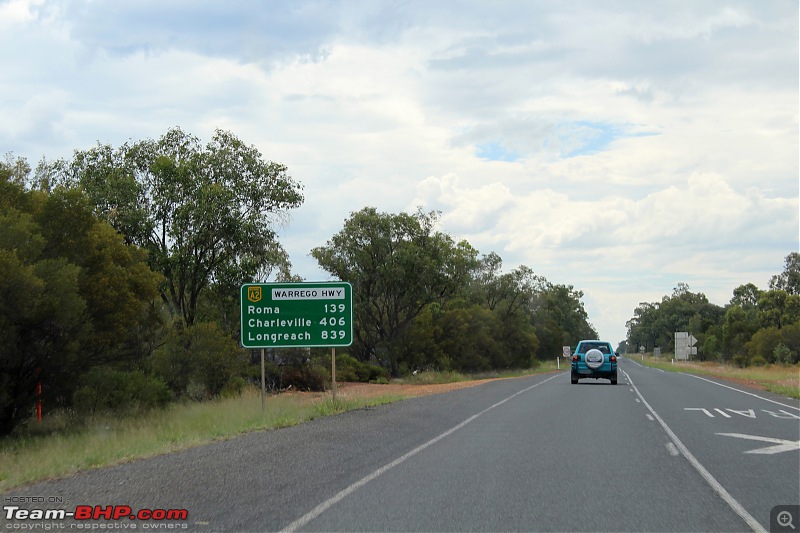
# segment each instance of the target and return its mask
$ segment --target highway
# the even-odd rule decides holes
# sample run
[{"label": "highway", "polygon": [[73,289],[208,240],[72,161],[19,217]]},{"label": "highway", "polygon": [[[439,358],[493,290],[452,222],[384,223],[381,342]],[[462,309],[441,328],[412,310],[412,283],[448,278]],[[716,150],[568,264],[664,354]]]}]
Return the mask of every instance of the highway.
[{"label": "highway", "polygon": [[[27,497],[59,498],[67,511],[79,505],[129,506],[133,509],[187,509],[188,519],[170,524],[181,530],[204,531],[769,531],[774,506],[800,504],[800,402],[726,382],[643,367],[633,359],[621,359],[619,385],[613,386],[606,380],[586,380],[571,386],[568,372],[493,381],[475,387],[327,417],[291,428],[250,434],[235,439],[35,485],[3,495],[20,501]],[[148,524],[124,519],[111,524],[118,530]],[[24,508],[48,508],[47,504],[18,504]],[[800,527],[800,518],[791,507],[794,527]]]}]

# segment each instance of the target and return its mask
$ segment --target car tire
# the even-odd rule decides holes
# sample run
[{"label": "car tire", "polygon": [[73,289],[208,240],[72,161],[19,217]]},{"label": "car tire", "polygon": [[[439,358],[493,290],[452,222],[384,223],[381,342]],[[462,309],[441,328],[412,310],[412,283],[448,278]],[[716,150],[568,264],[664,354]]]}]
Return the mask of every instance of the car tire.
[{"label": "car tire", "polygon": [[612,376],[610,379],[612,385],[617,385],[617,375]]},{"label": "car tire", "polygon": [[571,384],[578,384],[578,379],[576,378],[571,378]]},{"label": "car tire", "polygon": [[[605,358],[600,350],[594,348],[587,351],[584,357],[584,360],[587,367],[593,370],[599,369],[605,362]],[[593,361],[590,359],[596,359],[599,355],[599,361]]]}]

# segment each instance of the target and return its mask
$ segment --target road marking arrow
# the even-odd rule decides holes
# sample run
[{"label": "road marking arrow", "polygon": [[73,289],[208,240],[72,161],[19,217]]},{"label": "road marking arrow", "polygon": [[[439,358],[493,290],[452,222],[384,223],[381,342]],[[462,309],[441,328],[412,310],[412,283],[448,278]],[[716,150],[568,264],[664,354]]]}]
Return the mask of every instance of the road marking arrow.
[{"label": "road marking arrow", "polygon": [[800,450],[800,441],[794,441],[743,434],[735,433],[715,433],[718,435],[726,436],[744,439],[767,442],[776,444],[777,445],[747,451],[742,453],[757,454],[773,454],[795,450]]}]

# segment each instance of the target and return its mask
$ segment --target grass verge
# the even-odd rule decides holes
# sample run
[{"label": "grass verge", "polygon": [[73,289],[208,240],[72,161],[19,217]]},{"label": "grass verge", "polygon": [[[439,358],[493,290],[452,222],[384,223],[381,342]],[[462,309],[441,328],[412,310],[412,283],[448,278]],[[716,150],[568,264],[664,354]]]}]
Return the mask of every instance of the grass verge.
[{"label": "grass verge", "polygon": [[637,356],[632,359],[641,362],[648,366],[658,368],[666,371],[681,372],[711,376],[767,391],[787,397],[796,399],[800,399],[800,369],[797,365],[793,366],[771,365],[756,367],[740,368],[735,366],[713,362],[688,362],[682,361],[673,363],[669,360],[645,355],[643,362]]},{"label": "grass verge", "polygon": [[[88,469],[102,467],[180,450],[254,431],[288,427],[313,419],[357,409],[390,403],[409,397],[401,394],[389,394],[366,398],[337,397],[335,401],[330,394],[294,395],[290,394],[267,397],[265,413],[261,410],[260,393],[257,389],[248,389],[240,397],[199,403],[175,404],[162,411],[151,412],[137,417],[98,419],[84,428],[68,431],[68,421],[50,421],[63,430],[50,434],[0,439],[0,493],[38,481],[66,476]],[[556,370],[555,360],[530,370],[468,375],[451,372],[425,372],[402,382],[422,385],[451,383],[479,379],[523,376]]]},{"label": "grass verge", "polygon": [[320,394],[318,398],[273,396],[267,399],[265,412],[262,413],[259,390],[248,390],[239,397],[200,403],[176,404],[164,410],[137,417],[97,419],[83,430],[57,434],[7,438],[0,441],[0,492],[41,480],[62,477],[81,471],[180,450],[253,431],[289,427],[312,419],[356,409],[393,402],[403,398],[397,395],[372,398],[336,399]]}]

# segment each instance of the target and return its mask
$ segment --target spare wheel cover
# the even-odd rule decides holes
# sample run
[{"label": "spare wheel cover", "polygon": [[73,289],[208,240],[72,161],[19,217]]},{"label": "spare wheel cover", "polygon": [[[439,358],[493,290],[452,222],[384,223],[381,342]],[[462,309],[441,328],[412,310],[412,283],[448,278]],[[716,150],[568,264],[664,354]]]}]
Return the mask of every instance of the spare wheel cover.
[{"label": "spare wheel cover", "polygon": [[591,349],[585,353],[585,360],[586,364],[589,368],[594,370],[598,369],[602,366],[604,362],[604,358],[603,354],[600,350],[596,349]]}]

